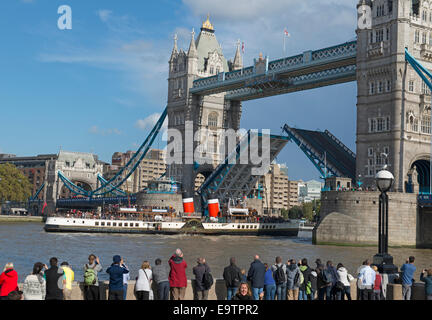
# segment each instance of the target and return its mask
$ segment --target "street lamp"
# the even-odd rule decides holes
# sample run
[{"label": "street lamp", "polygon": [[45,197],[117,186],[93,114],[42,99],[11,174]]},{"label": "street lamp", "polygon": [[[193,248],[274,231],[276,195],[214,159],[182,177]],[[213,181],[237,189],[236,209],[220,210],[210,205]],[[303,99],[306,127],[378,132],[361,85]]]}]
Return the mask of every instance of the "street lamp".
[{"label": "street lamp", "polygon": [[393,273],[397,273],[397,267],[393,263],[393,257],[388,254],[388,197],[387,193],[392,186],[394,181],[394,177],[392,173],[386,170],[386,166],[384,169],[378,172],[375,177],[377,186],[381,193],[379,197],[379,209],[378,232],[379,230],[378,239],[378,248],[379,252],[375,255],[373,260],[375,265],[376,265],[381,273],[385,273],[389,274]]}]

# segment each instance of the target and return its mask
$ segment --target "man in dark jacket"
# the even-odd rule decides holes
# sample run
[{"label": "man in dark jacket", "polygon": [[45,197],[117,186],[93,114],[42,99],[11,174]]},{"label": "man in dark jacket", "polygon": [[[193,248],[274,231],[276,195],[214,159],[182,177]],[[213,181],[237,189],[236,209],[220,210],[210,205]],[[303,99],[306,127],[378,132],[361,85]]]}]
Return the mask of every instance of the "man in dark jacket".
[{"label": "man in dark jacket", "polygon": [[331,276],[331,282],[329,282],[327,287],[326,288],[326,300],[335,300],[336,294],[336,285],[338,277],[336,268],[333,266],[332,261],[327,261],[326,266],[326,270],[325,268],[324,273],[328,275],[329,273]]},{"label": "man in dark jacket", "polygon": [[45,271],[46,285],[46,293],[45,300],[63,300],[63,289],[65,285],[66,280],[63,269],[57,266],[59,260],[55,257],[52,257],[49,262],[51,267]]},{"label": "man in dark jacket", "polygon": [[224,278],[227,289],[227,300],[231,300],[233,296],[237,293],[238,288],[241,282],[242,276],[240,268],[237,267],[235,263],[235,258],[233,257],[231,258],[230,259],[230,265],[224,268],[223,277]]},{"label": "man in dark jacket", "polygon": [[198,265],[193,268],[193,273],[195,276],[195,293],[194,300],[208,300],[208,292],[210,288],[206,287],[205,283],[204,282],[204,275],[207,271],[209,273],[211,272],[210,268],[206,263],[204,258],[201,257],[197,259],[197,264]]},{"label": "man in dark jacket", "polygon": [[113,256],[113,262],[111,266],[105,271],[110,275],[109,284],[109,293],[108,300],[123,300],[123,275],[130,271],[121,265],[124,265],[123,259],[118,255]]},{"label": "man in dark jacket", "polygon": [[252,291],[254,299],[255,300],[260,300],[260,295],[264,294],[263,293],[265,273],[266,273],[266,269],[264,265],[260,260],[258,255],[255,255],[254,260],[251,264],[250,268],[249,269],[247,278],[251,283]]}]

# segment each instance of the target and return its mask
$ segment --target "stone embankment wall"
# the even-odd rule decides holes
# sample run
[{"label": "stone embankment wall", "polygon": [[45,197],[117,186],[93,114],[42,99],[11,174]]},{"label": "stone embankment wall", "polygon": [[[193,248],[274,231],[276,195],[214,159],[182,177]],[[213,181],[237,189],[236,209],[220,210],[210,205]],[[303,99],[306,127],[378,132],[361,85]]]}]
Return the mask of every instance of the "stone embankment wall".
[{"label": "stone embankment wall", "polygon": [[[374,192],[358,191],[354,192],[348,191],[343,192],[331,191],[321,193],[321,205],[320,220],[315,228],[313,232],[313,244],[322,244],[376,245],[378,241],[378,224],[379,192]],[[388,193],[389,199],[389,246],[416,246],[419,238],[419,223],[417,205],[417,195],[405,193]]]},{"label": "stone embankment wall", "polygon": [[43,217],[41,216],[24,216],[6,215],[0,215],[0,222],[43,222]]},{"label": "stone embankment wall", "polygon": [[[226,300],[226,289],[224,279],[215,279],[215,283],[209,291],[209,300]],[[402,300],[402,286],[399,284],[387,284],[387,300]],[[412,290],[412,300],[425,300],[425,289],[423,283],[414,283]],[[84,300],[83,291],[83,283],[74,281],[72,289],[72,300]],[[188,284],[185,296],[185,300],[193,300],[194,295],[195,281],[193,280],[188,280]],[[101,282],[100,281],[100,286],[101,300],[107,300],[108,294],[108,281]],[[129,281],[127,292],[127,300],[136,300],[134,293],[134,289],[135,281]],[[351,294],[352,300],[356,300],[357,298],[356,280],[351,281]],[[157,291],[155,286],[152,287],[155,295],[155,299],[157,299]],[[23,284],[18,284],[21,289]]]}]

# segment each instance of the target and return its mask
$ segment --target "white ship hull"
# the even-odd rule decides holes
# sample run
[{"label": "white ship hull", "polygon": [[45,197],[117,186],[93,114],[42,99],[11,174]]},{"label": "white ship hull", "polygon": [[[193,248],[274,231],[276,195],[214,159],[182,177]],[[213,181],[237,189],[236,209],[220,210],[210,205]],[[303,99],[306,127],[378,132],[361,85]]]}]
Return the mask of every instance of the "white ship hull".
[{"label": "white ship hull", "polygon": [[299,228],[299,223],[295,222],[271,223],[252,223],[244,222],[222,223],[203,223],[195,219],[187,222],[181,221],[171,221],[155,222],[128,220],[113,220],[93,219],[54,217],[48,217],[46,221],[44,229],[48,232],[68,232],[121,233],[144,234],[193,234],[216,235],[263,235],[286,236],[297,236]]}]

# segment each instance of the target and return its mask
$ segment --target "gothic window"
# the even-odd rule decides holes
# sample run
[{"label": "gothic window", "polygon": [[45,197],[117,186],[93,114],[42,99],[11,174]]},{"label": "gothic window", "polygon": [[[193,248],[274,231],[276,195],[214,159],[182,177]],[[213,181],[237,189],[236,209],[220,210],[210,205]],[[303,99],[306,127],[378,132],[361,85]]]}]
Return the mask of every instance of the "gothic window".
[{"label": "gothic window", "polygon": [[422,39],[422,43],[425,44],[427,43],[427,33],[425,32],[423,32]]},{"label": "gothic window", "polygon": [[[429,45],[432,46],[432,32],[429,36]],[[432,12],[430,16],[431,16],[432,19]],[[432,23],[432,20],[431,21]]]},{"label": "gothic window", "polygon": [[420,0],[412,0],[412,14],[418,16],[419,14]]},{"label": "gothic window", "polygon": [[387,41],[390,40],[390,30],[388,27],[386,30],[386,39]]},{"label": "gothic window", "polygon": [[417,30],[415,32],[415,43],[419,43],[420,39],[419,40],[420,36],[420,32],[421,31]]},{"label": "gothic window", "polygon": [[214,74],[214,68],[212,65],[210,68],[210,74]]},{"label": "gothic window", "polygon": [[389,131],[390,131],[390,118],[388,115],[386,118],[386,129],[384,130]]},{"label": "gothic window", "polygon": [[415,81],[411,80],[409,82],[409,90],[410,92],[414,92],[414,82]]},{"label": "gothic window", "polygon": [[375,160],[375,164],[377,165],[381,165],[383,164],[382,157],[378,154],[376,154]]},{"label": "gothic window", "polygon": [[408,117],[408,130],[411,131],[418,132],[418,119],[414,117],[414,116],[411,112]]},{"label": "gothic window", "polygon": [[422,20],[425,21],[427,20],[427,12],[424,10],[423,9],[422,16]]},{"label": "gothic window", "polygon": [[379,81],[378,89],[378,93],[382,93],[383,91],[383,81]]},{"label": "gothic window", "polygon": [[207,151],[210,153],[217,153],[217,136],[215,135],[210,135],[208,140],[207,147]]},{"label": "gothic window", "polygon": [[393,0],[388,0],[388,12],[391,13],[392,13],[393,9]]},{"label": "gothic window", "polygon": [[381,30],[376,30],[376,42],[380,42],[383,41],[383,36],[384,34],[383,29],[379,29]]},{"label": "gothic window", "polygon": [[218,123],[218,117],[217,113],[213,112],[209,114],[208,119],[208,126],[211,127],[217,127]]},{"label": "gothic window", "polygon": [[379,5],[381,6],[377,6],[377,16],[379,17],[384,16],[384,5]]},{"label": "gothic window", "polygon": [[427,83],[422,82],[422,93],[425,94],[430,95],[431,93],[430,89],[429,88],[426,84]]},{"label": "gothic window", "polygon": [[368,156],[371,157],[373,156],[373,149],[374,148],[370,147],[368,149]]},{"label": "gothic window", "polygon": [[373,43],[374,42],[373,39],[373,32],[370,32],[369,43]]},{"label": "gothic window", "polygon": [[216,74],[219,74],[220,70],[219,66],[217,67],[216,68]]},{"label": "gothic window", "polygon": [[376,131],[376,127],[377,123],[376,124],[376,119],[369,119],[369,132],[374,132]]},{"label": "gothic window", "polygon": [[377,118],[377,132],[381,132],[385,130],[385,127],[386,123],[384,118]]},{"label": "gothic window", "polygon": [[372,96],[375,92],[375,87],[374,82],[370,82],[369,94],[370,93]]},{"label": "gothic window", "polygon": [[387,80],[386,85],[386,91],[389,92],[391,91],[391,81],[389,80]]},{"label": "gothic window", "polygon": [[431,134],[431,118],[429,114],[425,114],[422,116],[421,125],[421,131],[422,133]]}]

